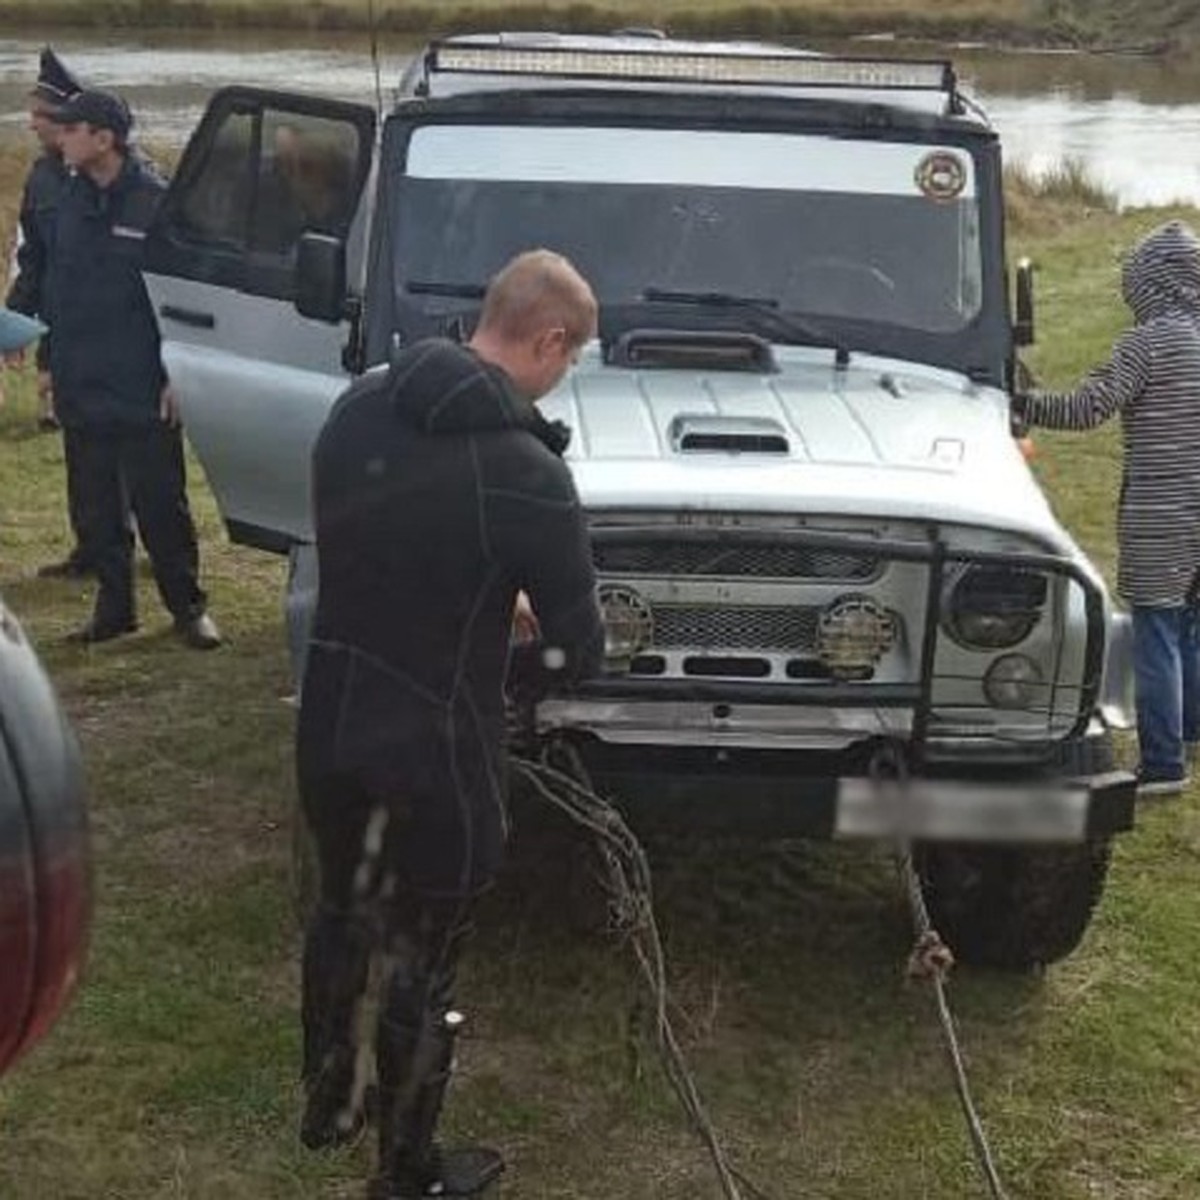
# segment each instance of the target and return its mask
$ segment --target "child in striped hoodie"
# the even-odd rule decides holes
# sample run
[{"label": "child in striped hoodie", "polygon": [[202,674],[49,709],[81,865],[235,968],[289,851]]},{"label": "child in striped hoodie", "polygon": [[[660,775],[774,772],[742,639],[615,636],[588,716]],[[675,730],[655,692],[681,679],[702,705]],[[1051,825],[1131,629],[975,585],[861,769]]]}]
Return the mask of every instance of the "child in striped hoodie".
[{"label": "child in striped hoodie", "polygon": [[1127,255],[1122,274],[1122,293],[1136,323],[1118,339],[1107,362],[1093,370],[1073,392],[1038,392],[1017,398],[1017,413],[1029,424],[1060,430],[1088,430],[1120,414],[1124,453],[1118,517],[1118,592],[1133,610],[1135,679],[1140,756],[1139,793],[1145,795],[1179,794],[1187,785],[1189,758],[1200,734],[1200,639],[1197,592],[1200,581],[1200,243],[1189,225],[1174,220],[1152,231]]}]

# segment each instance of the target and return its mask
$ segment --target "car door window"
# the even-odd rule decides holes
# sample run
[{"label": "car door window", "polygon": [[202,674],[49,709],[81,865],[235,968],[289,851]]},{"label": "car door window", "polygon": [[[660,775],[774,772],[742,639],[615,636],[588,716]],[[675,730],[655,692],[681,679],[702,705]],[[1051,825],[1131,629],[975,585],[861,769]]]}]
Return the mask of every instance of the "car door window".
[{"label": "car door window", "polygon": [[297,250],[300,237],[306,230],[347,238],[371,159],[373,126],[356,107],[314,102],[311,110],[271,103],[271,96],[230,94],[214,101],[197,136],[192,141],[151,236],[149,269],[279,299],[294,299]]},{"label": "car door window", "polygon": [[343,236],[353,216],[358,191],[352,187],[358,152],[358,134],[352,126],[325,118],[265,111],[262,121],[261,153],[258,162],[256,199],[249,243],[256,252],[292,255],[302,232],[310,231]]},{"label": "car door window", "polygon": [[253,158],[254,117],[250,114],[235,112],[221,125],[214,138],[208,155],[192,186],[183,193],[179,207],[177,233],[194,243],[239,252],[245,249],[246,219],[252,187],[251,167]]}]

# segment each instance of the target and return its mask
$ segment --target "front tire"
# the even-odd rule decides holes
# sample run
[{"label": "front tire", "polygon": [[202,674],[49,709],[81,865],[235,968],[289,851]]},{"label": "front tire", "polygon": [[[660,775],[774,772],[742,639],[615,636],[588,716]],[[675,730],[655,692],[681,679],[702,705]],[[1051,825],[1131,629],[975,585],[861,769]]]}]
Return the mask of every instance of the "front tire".
[{"label": "front tire", "polygon": [[1010,970],[1027,970],[1055,962],[1069,955],[1079,944],[1102,893],[1110,861],[1111,839],[1098,837],[1080,845],[1044,847],[949,844],[924,845],[915,850],[914,859],[934,926],[961,961],[975,965]]}]

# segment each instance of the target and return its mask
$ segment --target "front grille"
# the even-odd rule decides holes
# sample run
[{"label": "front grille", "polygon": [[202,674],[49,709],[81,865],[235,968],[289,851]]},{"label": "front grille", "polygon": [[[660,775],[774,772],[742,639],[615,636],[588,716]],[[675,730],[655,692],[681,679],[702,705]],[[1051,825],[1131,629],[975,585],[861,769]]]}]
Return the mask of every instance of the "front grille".
[{"label": "front grille", "polygon": [[594,543],[594,561],[598,574],[627,574],[657,576],[702,576],[849,581],[869,580],[880,574],[880,559],[875,555],[792,545],[753,545],[716,541],[691,541],[674,543],[631,540],[617,543],[601,542]]},{"label": "front grille", "polygon": [[795,652],[812,651],[815,647],[819,610],[813,608],[774,606],[743,606],[723,608],[681,605],[654,605],[653,610],[653,647],[658,650],[675,649],[755,650],[762,651]]}]

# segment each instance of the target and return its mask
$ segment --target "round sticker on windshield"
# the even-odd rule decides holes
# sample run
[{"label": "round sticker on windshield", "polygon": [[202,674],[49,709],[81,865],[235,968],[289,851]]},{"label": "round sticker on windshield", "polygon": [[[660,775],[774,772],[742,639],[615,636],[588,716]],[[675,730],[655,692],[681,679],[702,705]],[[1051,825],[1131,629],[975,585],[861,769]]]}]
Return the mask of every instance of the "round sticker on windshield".
[{"label": "round sticker on windshield", "polygon": [[920,190],[926,197],[939,201],[948,201],[957,198],[965,189],[967,178],[966,166],[959,155],[945,150],[928,153],[916,167],[915,180]]}]

